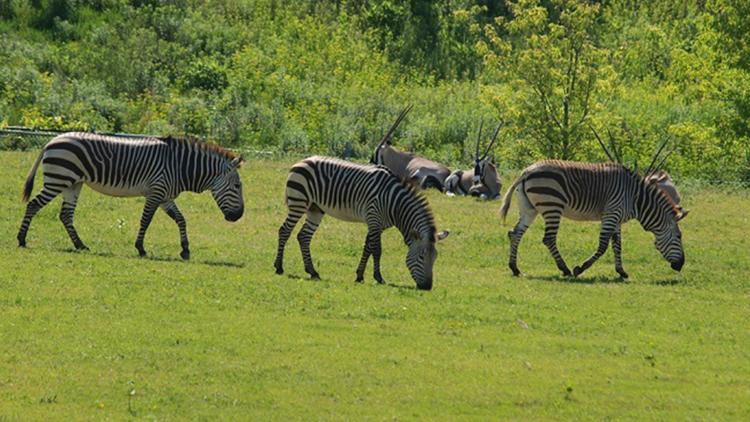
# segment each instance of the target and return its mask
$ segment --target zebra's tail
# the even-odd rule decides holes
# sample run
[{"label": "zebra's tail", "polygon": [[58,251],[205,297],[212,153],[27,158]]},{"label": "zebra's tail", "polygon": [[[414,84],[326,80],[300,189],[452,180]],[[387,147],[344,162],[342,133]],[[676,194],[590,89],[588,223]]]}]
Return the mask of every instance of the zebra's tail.
[{"label": "zebra's tail", "polygon": [[500,212],[501,220],[505,223],[506,218],[511,202],[513,193],[517,187],[522,181],[524,178],[524,176],[521,176],[511,185],[504,196],[502,206]]},{"label": "zebra's tail", "polygon": [[28,202],[33,188],[35,176],[39,165],[42,159],[44,153],[44,149],[38,156],[27,176],[24,187],[23,196],[23,202]]}]

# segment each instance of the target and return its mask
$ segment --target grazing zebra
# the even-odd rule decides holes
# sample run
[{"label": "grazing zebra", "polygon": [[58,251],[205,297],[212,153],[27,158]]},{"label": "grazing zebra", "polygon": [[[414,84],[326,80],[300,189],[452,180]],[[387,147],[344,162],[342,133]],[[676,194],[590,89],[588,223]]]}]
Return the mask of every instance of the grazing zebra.
[{"label": "grazing zebra", "polygon": [[451,174],[451,170],[446,166],[415,154],[398,150],[392,146],[392,134],[413,106],[407,106],[400,114],[394,123],[378,144],[369,163],[386,167],[401,179],[422,189],[435,188],[443,191],[445,179]]},{"label": "grazing zebra", "polygon": [[64,198],[59,216],[76,249],[88,249],[78,236],[73,224],[74,211],[81,188],[84,183],[100,193],[120,197],[144,196],[146,200],[135,245],[141,257],[146,254],[143,245],[145,234],[157,208],[161,207],[178,225],[182,245],[181,258],[188,260],[190,255],[185,220],[173,200],[183,191],[202,192],[209,189],[227,221],[237,221],[243,214],[244,208],[241,182],[237,170],[243,161],[241,157],[220,147],[190,139],[164,138],[143,138],[135,140],[126,140],[94,134],[73,132],[59,135],[47,144],[36,160],[27,177],[23,194],[24,202],[29,200],[38,166],[42,163],[44,180],[42,191],[28,203],[17,237],[20,248],[26,246],[26,237],[32,217],[60,193]]},{"label": "grazing zebra", "polygon": [[611,240],[613,246],[616,271],[624,278],[628,277],[621,264],[621,225],[632,218],[636,218],[644,229],[655,234],[655,245],[674,270],[681,270],[685,259],[678,222],[687,215],[658,187],[645,181],[638,173],[615,163],[597,164],[563,161],[548,160],[536,163],[526,168],[505,194],[500,214],[505,220],[514,190],[519,193],[519,220],[513,229],[508,233],[511,243],[509,266],[515,276],[521,274],[516,263],[518,245],[523,235],[538,213],[545,220],[545,234],[543,240],[563,274],[567,276],[572,274],[556,247],[556,239],[561,217],[577,220],[601,220],[602,224],[597,251],[581,265],[574,268],[572,275],[576,277],[590,267],[606,250]]},{"label": "grazing zebra", "polygon": [[342,220],[367,223],[368,231],[363,252],[356,274],[358,282],[362,282],[367,262],[372,254],[374,263],[374,278],[379,283],[384,283],[380,270],[381,244],[381,232],[392,226],[396,226],[402,234],[408,247],[406,264],[419,289],[430,290],[433,284],[432,268],[437,257],[435,243],[447,236],[448,232],[437,233],[432,213],[424,197],[385,168],[380,166],[362,165],[333,158],[314,156],[298,162],[291,168],[286,184],[285,199],[288,210],[287,218],[279,229],[278,251],[275,262],[276,274],[283,274],[283,255],[285,245],[299,219],[306,213],[306,220],[297,237],[299,242],[306,272],[315,280],[320,277],[314,267],[310,251],[310,242],[325,213]]},{"label": "grazing zebra", "polygon": [[499,199],[502,185],[495,166],[494,159],[494,155],[488,155],[490,150],[494,144],[502,124],[498,126],[489,145],[486,148],[482,156],[479,155],[479,143],[481,138],[482,126],[481,121],[477,141],[474,159],[475,163],[474,169],[470,171],[456,170],[444,182],[446,194],[450,196],[461,195],[469,195],[478,197],[482,199],[490,200]]}]

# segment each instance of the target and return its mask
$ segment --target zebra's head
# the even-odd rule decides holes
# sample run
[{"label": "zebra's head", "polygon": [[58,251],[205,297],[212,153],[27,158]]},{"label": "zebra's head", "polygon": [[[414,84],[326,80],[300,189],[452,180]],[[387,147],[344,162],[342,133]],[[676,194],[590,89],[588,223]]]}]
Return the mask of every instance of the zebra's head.
[{"label": "zebra's head", "polygon": [[478,197],[482,199],[493,200],[499,198],[501,189],[501,182],[494,164],[494,154],[482,160],[476,159],[472,186],[468,193],[472,196]]},{"label": "zebra's head", "polygon": [[233,159],[226,164],[222,173],[215,178],[211,188],[212,195],[225,217],[226,221],[236,221],[241,218],[244,212],[244,204],[241,181],[239,176],[238,169],[244,160],[241,155]]},{"label": "zebra's head", "polygon": [[652,230],[655,236],[655,245],[657,249],[670,264],[673,270],[680,271],[684,264],[685,258],[682,242],[682,235],[677,222],[684,217],[685,213],[666,220],[664,224]]},{"label": "zebra's head", "polygon": [[432,270],[438,254],[435,245],[439,241],[446,238],[450,233],[447,231],[426,233],[422,233],[412,230],[409,235],[408,244],[409,248],[406,259],[406,264],[419,289],[424,290],[431,290],[433,282],[433,277]]}]

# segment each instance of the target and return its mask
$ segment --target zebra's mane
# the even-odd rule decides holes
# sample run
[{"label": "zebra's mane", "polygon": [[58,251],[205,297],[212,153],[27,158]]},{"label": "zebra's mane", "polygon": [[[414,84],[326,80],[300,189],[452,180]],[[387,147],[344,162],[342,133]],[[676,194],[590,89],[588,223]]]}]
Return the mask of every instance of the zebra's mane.
[{"label": "zebra's mane", "polygon": [[422,191],[418,189],[413,185],[399,178],[392,173],[391,173],[399,182],[404,189],[408,191],[415,200],[419,207],[424,210],[425,214],[426,214],[427,222],[432,232],[430,235],[434,236],[436,232],[436,226],[433,213],[429,204],[426,197]]},{"label": "zebra's mane", "polygon": [[208,142],[194,137],[176,137],[169,135],[169,136],[157,138],[161,141],[171,145],[176,144],[185,144],[195,146],[203,151],[215,153],[223,156],[228,159],[232,160],[236,158],[237,154],[232,151],[213,143]]}]

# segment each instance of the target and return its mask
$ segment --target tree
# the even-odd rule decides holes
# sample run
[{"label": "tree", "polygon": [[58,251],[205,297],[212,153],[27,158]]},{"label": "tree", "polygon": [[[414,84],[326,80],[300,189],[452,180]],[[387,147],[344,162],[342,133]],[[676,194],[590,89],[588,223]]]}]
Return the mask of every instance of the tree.
[{"label": "tree", "polygon": [[583,140],[590,136],[585,124],[591,112],[600,71],[605,60],[604,51],[597,46],[595,30],[599,11],[599,5],[580,0],[552,0],[546,8],[537,0],[520,0],[509,4],[512,15],[510,20],[498,18],[495,24],[486,26],[488,42],[484,45],[485,61],[491,75],[514,86],[521,103],[515,113],[514,119],[521,132],[528,131],[539,153],[547,158],[573,159],[577,154]]}]

